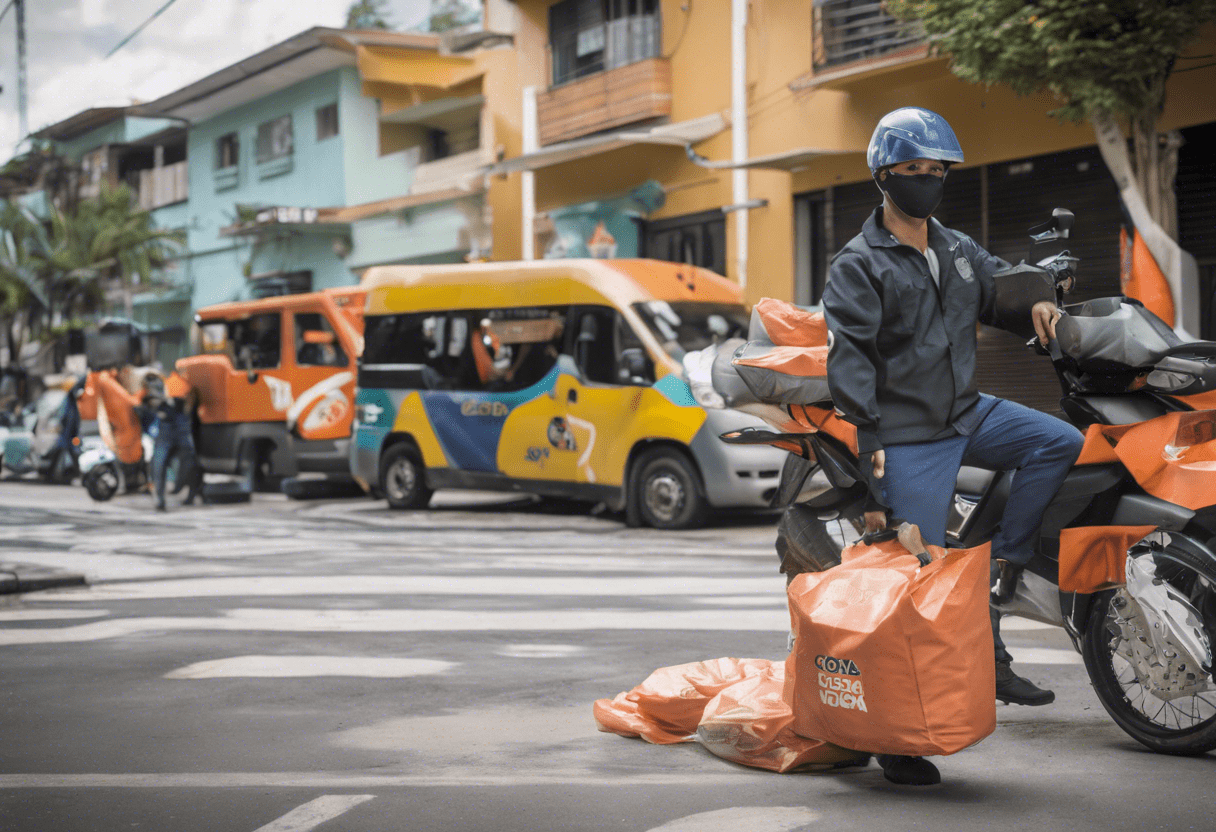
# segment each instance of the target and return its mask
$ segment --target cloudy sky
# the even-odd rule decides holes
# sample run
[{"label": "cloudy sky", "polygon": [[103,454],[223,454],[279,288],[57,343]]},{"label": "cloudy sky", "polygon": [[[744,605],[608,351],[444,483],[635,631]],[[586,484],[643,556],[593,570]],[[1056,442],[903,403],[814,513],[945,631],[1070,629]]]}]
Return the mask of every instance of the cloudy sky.
[{"label": "cloudy sky", "polygon": [[[165,0],[26,0],[27,58],[29,78],[29,118],[31,132],[93,106],[110,106],[154,99],[313,26],[341,26],[351,0],[179,0],[113,57],[105,59],[106,53],[164,4]],[[0,162],[9,157],[18,139],[15,15],[11,10],[0,25]],[[429,0],[388,0],[391,22],[403,30],[421,23],[429,8]],[[0,0],[0,9],[9,4]]]}]

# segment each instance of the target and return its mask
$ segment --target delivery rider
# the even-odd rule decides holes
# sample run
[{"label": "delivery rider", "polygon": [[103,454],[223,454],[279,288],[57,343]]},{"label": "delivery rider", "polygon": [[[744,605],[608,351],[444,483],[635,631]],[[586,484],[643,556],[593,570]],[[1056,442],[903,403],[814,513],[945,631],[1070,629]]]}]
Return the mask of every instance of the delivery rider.
[{"label": "delivery rider", "polygon": [[[889,514],[919,526],[926,543],[944,546],[948,510],[961,464],[1016,472],[1000,528],[992,542],[992,557],[1020,567],[1030,560],[1042,515],[1080,453],[1083,436],[1068,423],[1019,404],[979,393],[975,383],[977,322],[992,323],[995,306],[994,272],[1009,266],[962,233],[946,228],[931,216],[941,200],[950,165],[963,162],[963,151],[953,131],[941,115],[911,106],[890,112],[880,120],[868,146],[868,165],[883,198],[857,235],[832,260],[823,303],[831,338],[826,372],[833,400],[841,415],[857,427],[859,452],[871,486],[871,510],[865,515],[868,529],[882,528]],[[1054,694],[1015,674],[999,633],[999,613],[991,614],[996,650],[998,699],[1028,706],[1053,702]],[[1058,313],[1052,288],[1045,283],[1041,299],[1031,298],[1019,319],[1029,322],[1042,342],[1054,338]],[[888,779],[911,783],[939,782],[937,768],[921,758],[880,758]]]}]

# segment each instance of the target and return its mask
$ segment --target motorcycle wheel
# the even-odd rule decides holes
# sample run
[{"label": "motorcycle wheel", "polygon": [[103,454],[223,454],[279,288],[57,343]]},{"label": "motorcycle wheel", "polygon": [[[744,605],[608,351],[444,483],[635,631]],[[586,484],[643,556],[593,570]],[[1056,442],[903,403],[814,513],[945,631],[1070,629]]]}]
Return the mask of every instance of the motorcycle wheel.
[{"label": "motorcycle wheel", "polygon": [[99,502],[104,502],[109,500],[116,494],[122,482],[117,469],[112,463],[106,463],[92,469],[84,475],[83,484],[91,498]]},{"label": "motorcycle wheel", "polygon": [[[1115,604],[1120,592],[1112,590],[1095,595],[1082,647],[1082,655],[1093,687],[1107,713],[1131,737],[1155,752],[1174,755],[1200,755],[1216,748],[1216,689],[1165,701],[1158,698],[1137,677],[1136,668],[1116,650],[1124,635],[1114,621]],[[1210,644],[1216,641],[1216,573],[1187,552],[1172,549],[1168,571],[1158,567],[1158,575],[1188,596],[1201,615]]]},{"label": "motorcycle wheel", "polygon": [[841,563],[841,551],[861,539],[863,528],[861,518],[852,518],[837,514],[826,520],[816,509],[803,505],[793,505],[786,509],[779,522],[776,549],[782,565],[780,570],[787,575],[787,585],[798,573],[823,571]]}]

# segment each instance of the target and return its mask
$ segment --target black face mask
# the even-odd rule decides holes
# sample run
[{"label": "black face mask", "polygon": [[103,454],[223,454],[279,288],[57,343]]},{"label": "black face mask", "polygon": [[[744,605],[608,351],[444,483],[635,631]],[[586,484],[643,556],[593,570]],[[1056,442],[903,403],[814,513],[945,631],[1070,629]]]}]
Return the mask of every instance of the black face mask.
[{"label": "black face mask", "polygon": [[944,192],[944,178],[933,174],[903,175],[888,171],[884,180],[877,173],[874,178],[880,189],[889,196],[896,207],[910,217],[921,219],[928,218],[941,202]]}]

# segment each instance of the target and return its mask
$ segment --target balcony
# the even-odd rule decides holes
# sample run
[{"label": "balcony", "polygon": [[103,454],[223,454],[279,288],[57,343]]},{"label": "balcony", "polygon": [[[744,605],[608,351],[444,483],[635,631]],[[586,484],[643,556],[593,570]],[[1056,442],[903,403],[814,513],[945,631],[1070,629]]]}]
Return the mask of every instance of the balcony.
[{"label": "balcony", "polygon": [[882,3],[875,0],[822,0],[814,5],[814,68],[818,71],[901,52],[923,43],[923,34],[917,23],[899,21],[884,12]]},{"label": "balcony", "polygon": [[188,198],[187,162],[183,160],[169,165],[139,171],[139,207],[144,210],[151,210],[184,201]]},{"label": "balcony", "polygon": [[672,102],[670,65],[668,60],[654,57],[588,76],[549,90],[538,96],[539,141],[543,145],[573,139],[613,128],[654,118],[670,116]]}]

